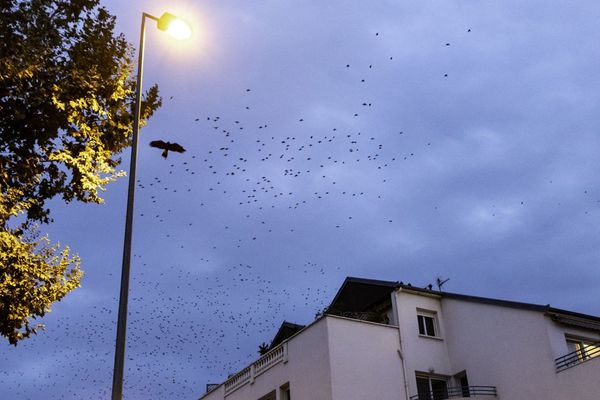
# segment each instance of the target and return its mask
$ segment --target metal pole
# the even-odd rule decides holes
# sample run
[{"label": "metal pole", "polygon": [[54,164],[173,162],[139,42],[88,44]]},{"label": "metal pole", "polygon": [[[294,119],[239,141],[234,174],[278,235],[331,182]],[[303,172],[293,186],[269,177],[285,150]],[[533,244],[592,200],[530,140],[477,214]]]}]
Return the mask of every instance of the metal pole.
[{"label": "metal pole", "polygon": [[143,13],[142,17],[140,37],[140,42],[138,54],[138,65],[134,112],[130,166],[124,242],[122,264],[122,269],[118,317],[112,393],[112,400],[121,400],[122,398],[124,363],[126,339],[126,334],[128,299],[132,238],[135,181],[136,179],[136,164],[141,107],[142,87],[143,65],[145,34],[145,18],[150,15]]}]

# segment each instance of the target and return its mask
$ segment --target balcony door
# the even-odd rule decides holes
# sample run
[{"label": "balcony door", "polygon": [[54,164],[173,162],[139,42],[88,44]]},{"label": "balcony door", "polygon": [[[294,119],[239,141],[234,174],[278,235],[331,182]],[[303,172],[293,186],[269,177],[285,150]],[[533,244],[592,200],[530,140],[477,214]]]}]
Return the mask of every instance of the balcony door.
[{"label": "balcony door", "polygon": [[448,393],[447,380],[439,377],[430,376],[422,374],[416,375],[417,384],[418,400],[439,400],[448,399]]}]

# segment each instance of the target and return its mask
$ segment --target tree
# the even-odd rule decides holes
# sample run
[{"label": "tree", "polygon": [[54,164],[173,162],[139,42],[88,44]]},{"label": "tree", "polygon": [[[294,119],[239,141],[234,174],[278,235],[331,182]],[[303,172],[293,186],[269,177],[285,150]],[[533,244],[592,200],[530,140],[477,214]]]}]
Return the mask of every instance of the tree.
[{"label": "tree", "polygon": [[23,240],[10,232],[0,230],[0,263],[3,267],[3,274],[0,283],[0,326],[2,335],[6,336],[10,343],[14,345],[20,340],[28,337],[42,327],[42,324],[30,325],[30,318],[37,316],[44,316],[49,310],[50,304],[61,299],[70,291],[79,286],[82,273],[79,267],[79,260],[77,256],[70,257],[68,247],[59,252],[60,245],[51,246],[47,238]]},{"label": "tree", "polygon": [[[131,144],[135,82],[132,76],[132,47],[123,36],[114,34],[115,18],[95,0],[5,0],[0,3],[0,270],[0,333],[13,344],[35,332],[38,326],[31,327],[30,320],[48,312],[52,303],[61,299],[70,291],[79,286],[82,274],[78,256],[69,256],[69,249],[50,244],[49,239],[36,234],[37,226],[52,222],[47,202],[57,196],[68,202],[102,203],[101,193],[107,184],[124,175],[118,168],[120,161],[119,154]],[[162,103],[155,84],[145,94],[142,104],[141,122],[145,122]]]},{"label": "tree", "polygon": [[270,349],[270,345],[264,342],[263,343],[259,345],[259,349],[258,352],[261,356],[267,353]]}]

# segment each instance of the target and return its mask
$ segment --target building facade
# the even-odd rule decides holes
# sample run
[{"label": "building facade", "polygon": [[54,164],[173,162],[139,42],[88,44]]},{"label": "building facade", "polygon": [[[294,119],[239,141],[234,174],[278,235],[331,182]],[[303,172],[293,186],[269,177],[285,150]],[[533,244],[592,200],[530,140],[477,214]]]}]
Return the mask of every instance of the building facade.
[{"label": "building facade", "polygon": [[347,278],[325,314],[306,327],[284,323],[268,350],[261,358],[219,385],[213,385],[200,399],[205,400],[396,400],[486,399],[527,400],[535,399],[554,400],[596,400],[600,398],[600,318],[546,306],[470,296],[414,287],[402,283],[354,278]]}]

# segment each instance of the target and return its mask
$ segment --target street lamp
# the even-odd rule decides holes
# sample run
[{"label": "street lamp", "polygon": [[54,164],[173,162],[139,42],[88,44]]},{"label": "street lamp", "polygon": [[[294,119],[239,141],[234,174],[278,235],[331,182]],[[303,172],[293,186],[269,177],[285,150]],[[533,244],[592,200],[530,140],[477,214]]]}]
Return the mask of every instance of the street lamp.
[{"label": "street lamp", "polygon": [[191,35],[191,28],[186,22],[169,13],[165,13],[159,18],[143,12],[142,15],[138,61],[137,79],[134,109],[134,116],[132,136],[132,145],[130,165],[125,231],[123,252],[121,281],[118,316],[112,392],[112,400],[122,400],[122,395],[127,316],[129,279],[130,271],[133,217],[136,163],[141,107],[143,64],[145,36],[145,23],[147,18],[157,21],[158,29],[165,31],[177,39],[185,39]]}]

